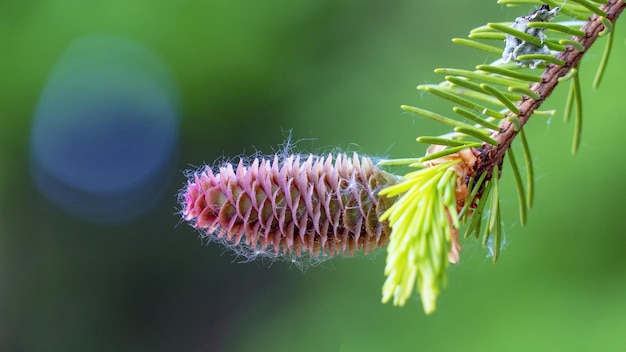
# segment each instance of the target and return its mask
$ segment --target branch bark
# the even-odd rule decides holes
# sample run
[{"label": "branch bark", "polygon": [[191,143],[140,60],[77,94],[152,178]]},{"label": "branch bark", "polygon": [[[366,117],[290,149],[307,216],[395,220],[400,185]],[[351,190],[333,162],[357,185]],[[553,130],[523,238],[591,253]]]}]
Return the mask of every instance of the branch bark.
[{"label": "branch bark", "polygon": [[[542,81],[535,84],[530,88],[541,97],[536,100],[526,96],[516,105],[520,111],[518,117],[520,121],[520,130],[528,121],[531,116],[550,95],[559,83],[558,79],[566,75],[572,68],[577,68],[582,57],[598,38],[599,33],[605,28],[597,15],[593,15],[581,29],[585,32],[585,37],[579,37],[575,36],[570,39],[580,42],[585,48],[584,52],[579,52],[569,45],[566,51],[557,55],[558,59],[565,61],[565,66],[559,66],[552,64],[548,64],[542,76]],[[491,179],[491,173],[495,165],[501,166],[506,152],[519,132],[515,130],[512,123],[506,121],[501,124],[499,131],[493,133],[492,137],[499,143],[496,147],[485,143],[482,147],[472,150],[478,159],[474,167],[476,176],[487,172],[487,179]],[[610,0],[601,7],[607,14],[606,18],[613,24],[626,6],[625,2],[621,0]]]}]

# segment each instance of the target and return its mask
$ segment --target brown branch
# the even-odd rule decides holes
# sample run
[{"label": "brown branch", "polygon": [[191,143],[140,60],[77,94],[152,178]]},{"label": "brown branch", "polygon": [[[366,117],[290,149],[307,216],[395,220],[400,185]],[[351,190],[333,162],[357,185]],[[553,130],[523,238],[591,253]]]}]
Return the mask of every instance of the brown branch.
[{"label": "brown branch", "polygon": [[[542,76],[542,81],[533,85],[531,89],[540,96],[537,100],[525,96],[517,105],[520,111],[518,116],[520,123],[520,130],[527,122],[534,112],[549,96],[558,84],[558,79],[567,75],[570,70],[577,67],[582,57],[593,44],[604,27],[598,16],[594,14],[581,29],[585,32],[585,37],[579,37],[575,36],[570,39],[580,42],[585,48],[584,52],[579,52],[569,45],[566,51],[558,54],[557,58],[565,62],[565,66],[558,66],[554,64],[548,64]],[[495,165],[501,166],[506,152],[519,131],[515,130],[512,123],[505,121],[500,126],[499,131],[493,133],[492,137],[498,142],[497,146],[484,144],[482,148],[475,148],[474,153],[478,159],[474,167],[475,175],[479,175],[484,172],[488,172],[487,179],[492,179],[491,171]],[[601,7],[607,14],[606,18],[613,24],[626,6],[625,2],[621,0],[610,0]]]}]

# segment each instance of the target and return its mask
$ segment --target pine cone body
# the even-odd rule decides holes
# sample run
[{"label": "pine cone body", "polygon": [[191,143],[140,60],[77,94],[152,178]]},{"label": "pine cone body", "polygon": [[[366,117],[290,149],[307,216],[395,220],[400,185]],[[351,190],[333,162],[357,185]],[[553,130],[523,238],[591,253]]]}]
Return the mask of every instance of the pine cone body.
[{"label": "pine cone body", "polygon": [[209,236],[217,238],[235,246],[244,244],[255,251],[272,252],[276,255],[294,254],[299,256],[307,252],[310,256],[329,255],[353,255],[355,250],[360,249],[367,253],[377,247],[387,245],[390,230],[386,223],[378,222],[379,216],[392,204],[393,200],[377,196],[380,189],[396,182],[396,177],[377,168],[370,158],[360,157],[355,153],[351,159],[344,154],[326,157],[309,155],[305,158],[294,154],[280,162],[277,155],[272,160],[256,158],[248,167],[241,160],[235,171],[232,164],[226,163],[215,174],[208,166],[204,171],[193,174],[181,198],[184,219],[189,221],[193,227],[201,229]]}]

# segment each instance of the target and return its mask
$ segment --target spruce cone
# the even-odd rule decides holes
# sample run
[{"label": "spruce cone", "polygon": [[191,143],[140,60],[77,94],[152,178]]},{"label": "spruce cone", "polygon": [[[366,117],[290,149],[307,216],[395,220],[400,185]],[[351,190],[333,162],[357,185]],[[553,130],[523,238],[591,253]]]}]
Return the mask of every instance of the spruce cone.
[{"label": "spruce cone", "polygon": [[396,177],[381,170],[367,157],[360,157],[355,153],[351,159],[344,154],[326,157],[309,155],[306,159],[298,155],[290,155],[281,162],[276,155],[272,160],[255,158],[251,165],[246,166],[241,160],[235,171],[232,164],[226,162],[216,174],[209,168],[193,174],[181,196],[184,217],[193,227],[204,230],[209,238],[224,240],[235,247],[243,244],[256,251],[273,252],[275,256],[293,254],[299,256],[305,253],[317,257],[320,253],[332,256],[337,254],[352,255],[358,248],[367,253],[375,248],[387,244],[390,231],[387,224],[378,221],[381,214],[390,206],[393,200],[377,196],[378,191],[382,188],[396,182]]}]

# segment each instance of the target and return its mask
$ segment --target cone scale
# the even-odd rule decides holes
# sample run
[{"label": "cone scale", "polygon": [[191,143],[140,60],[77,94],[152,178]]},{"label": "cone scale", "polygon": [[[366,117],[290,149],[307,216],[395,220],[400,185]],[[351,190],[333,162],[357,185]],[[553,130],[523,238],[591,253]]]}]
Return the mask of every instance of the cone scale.
[{"label": "cone scale", "polygon": [[215,171],[208,167],[191,175],[186,186],[182,191],[180,199],[184,218],[193,227],[201,230],[204,237],[234,246],[246,246],[254,250],[275,255],[316,256],[353,255],[356,250],[362,250],[365,254],[388,243],[390,230],[386,222],[379,222],[379,218],[391,205],[394,200],[377,196],[379,190],[396,182],[398,178],[376,167],[370,158],[357,156],[356,152],[351,158],[344,154],[321,156],[289,155],[281,159],[275,155],[273,159],[257,158],[247,165],[241,160],[236,167],[230,163],[225,163]]}]

